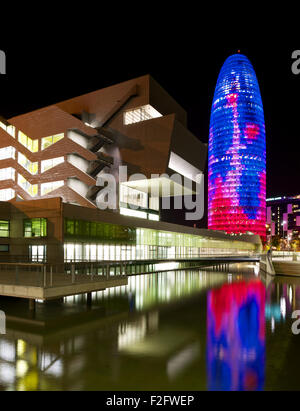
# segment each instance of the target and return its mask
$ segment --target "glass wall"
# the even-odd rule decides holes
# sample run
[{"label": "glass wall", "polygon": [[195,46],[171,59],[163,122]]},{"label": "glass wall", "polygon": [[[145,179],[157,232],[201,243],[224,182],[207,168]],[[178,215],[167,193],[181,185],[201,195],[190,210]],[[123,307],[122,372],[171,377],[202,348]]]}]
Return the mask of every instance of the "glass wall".
[{"label": "glass wall", "polygon": [[24,237],[46,237],[47,235],[47,219],[45,218],[33,218],[31,219],[24,219],[23,221],[24,233]]},{"label": "glass wall", "polygon": [[29,150],[32,152],[38,152],[38,140],[33,140],[26,135],[21,131],[19,131],[18,134],[18,141]]},{"label": "glass wall", "polygon": [[10,235],[10,221],[8,220],[0,220],[0,237],[9,237]]},{"label": "glass wall", "polygon": [[112,224],[98,222],[94,222],[82,220],[64,219],[64,231],[65,239],[80,239],[90,241],[94,240],[100,243],[128,243],[133,244],[136,240],[136,229],[131,227],[123,226]]},{"label": "glass wall", "polygon": [[47,257],[46,249],[46,245],[30,245],[29,248],[29,257],[31,261],[36,262],[42,262],[46,261],[46,255]]},{"label": "glass wall", "polygon": [[153,259],[164,260],[169,260],[173,258],[194,258],[207,255],[212,255],[241,254],[255,251],[255,245],[250,243],[235,240],[229,241],[214,240],[206,237],[141,228],[135,228],[97,222],[93,222],[78,220],[65,219],[65,243],[64,247],[65,253],[65,260],[108,261],[149,260]]},{"label": "glass wall", "polygon": [[42,138],[41,143],[41,150],[43,150],[59,141],[64,138],[64,133],[60,133],[55,135]]}]

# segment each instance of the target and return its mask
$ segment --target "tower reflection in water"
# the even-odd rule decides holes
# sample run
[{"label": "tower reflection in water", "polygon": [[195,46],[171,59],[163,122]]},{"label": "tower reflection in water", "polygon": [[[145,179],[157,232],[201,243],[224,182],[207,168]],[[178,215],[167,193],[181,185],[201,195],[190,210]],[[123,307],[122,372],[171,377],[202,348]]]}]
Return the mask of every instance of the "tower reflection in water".
[{"label": "tower reflection in water", "polygon": [[209,390],[262,390],[264,386],[265,371],[265,287],[261,281],[255,281],[241,282],[223,285],[222,287],[209,292],[207,302],[207,378]]}]

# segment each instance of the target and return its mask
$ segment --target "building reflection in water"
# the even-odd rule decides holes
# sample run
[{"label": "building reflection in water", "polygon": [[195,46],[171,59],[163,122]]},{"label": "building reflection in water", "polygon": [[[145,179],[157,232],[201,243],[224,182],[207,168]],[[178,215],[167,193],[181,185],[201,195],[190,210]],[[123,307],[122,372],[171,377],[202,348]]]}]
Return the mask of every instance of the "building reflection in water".
[{"label": "building reflection in water", "polygon": [[[198,388],[202,389],[205,382],[199,379],[199,366],[205,376],[205,361],[202,362],[205,334],[205,318],[206,292],[225,283],[233,281],[237,276],[219,272],[212,273],[203,271],[172,271],[170,272],[130,277],[128,286],[111,289],[93,294],[92,306],[87,308],[85,295],[66,297],[63,302],[44,304],[38,303],[35,318],[29,318],[22,301],[3,300],[5,311],[8,315],[7,334],[0,337],[0,390],[64,390],[145,388],[145,384],[155,384],[160,378],[159,388],[172,389],[179,378],[181,382],[179,388],[189,389],[191,383],[183,377],[188,373]],[[145,366],[149,375],[148,380],[140,377],[145,374]],[[199,323],[199,312],[203,319]]]},{"label": "building reflection in water", "polygon": [[220,288],[211,290],[208,294],[207,303],[207,377],[208,389],[213,390],[262,390],[264,386],[265,371],[265,287],[260,280],[246,282],[244,281],[224,285]]}]

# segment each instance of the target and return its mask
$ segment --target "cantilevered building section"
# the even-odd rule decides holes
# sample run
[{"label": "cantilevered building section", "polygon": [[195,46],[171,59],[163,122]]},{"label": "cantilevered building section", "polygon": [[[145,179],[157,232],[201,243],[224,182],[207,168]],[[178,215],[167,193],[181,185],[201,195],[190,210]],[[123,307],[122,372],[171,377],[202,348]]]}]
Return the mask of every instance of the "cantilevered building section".
[{"label": "cantilevered building section", "polygon": [[[159,220],[159,198],[182,190],[182,184],[168,182],[161,174],[171,175],[176,172],[191,181],[190,193],[195,192],[195,182],[197,174],[201,175],[205,167],[207,147],[196,138],[186,127],[186,112],[149,76],[144,76],[22,115],[0,122],[0,200],[6,201],[14,199],[28,200],[55,197],[61,197],[64,202],[94,208],[98,205],[97,197],[100,189],[97,185],[97,178],[104,173],[112,174],[116,177],[118,194],[117,209],[123,214],[155,220]],[[144,174],[145,178],[119,184],[119,166],[128,166],[128,177],[136,173]],[[157,174],[151,185],[150,178],[152,174]],[[150,188],[154,184],[157,188],[152,190],[152,195]]]},{"label": "cantilevered building section", "polygon": [[219,75],[212,106],[210,126],[209,145],[208,178],[208,228],[233,233],[253,233],[265,238],[266,216],[266,154],[265,129],[263,107],[257,79],[253,68],[247,57],[243,55],[237,54],[229,57],[224,64]]},{"label": "cantilevered building section", "polygon": [[[197,139],[187,128],[185,111],[148,75],[22,115],[0,122],[0,261],[21,261],[55,263],[97,261],[158,261],[196,258],[206,254],[252,253],[260,250],[260,240],[254,236],[243,236],[236,238],[220,233],[172,224],[160,221],[160,206],[162,198],[175,195],[194,193],[205,166],[207,146]],[[115,175],[118,197],[115,210],[100,210],[99,198],[102,192],[96,181],[105,175]],[[143,174],[129,181],[119,180],[119,166],[127,166],[128,176],[137,173]],[[175,173],[183,179],[169,181],[168,177]],[[184,177],[188,183],[188,192],[183,191]]]}]

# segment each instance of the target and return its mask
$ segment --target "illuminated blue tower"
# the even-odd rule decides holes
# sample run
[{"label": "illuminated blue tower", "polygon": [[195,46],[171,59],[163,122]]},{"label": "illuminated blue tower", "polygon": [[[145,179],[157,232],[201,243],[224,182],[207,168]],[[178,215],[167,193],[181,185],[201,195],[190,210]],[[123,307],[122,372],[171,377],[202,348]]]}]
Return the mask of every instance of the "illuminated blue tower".
[{"label": "illuminated blue tower", "polygon": [[264,113],[258,82],[253,68],[246,55],[236,54],[231,56],[225,61],[218,78],[212,105],[209,136],[208,185],[208,228],[216,230],[221,230],[231,233],[242,233],[251,232],[266,238],[266,151]]}]

